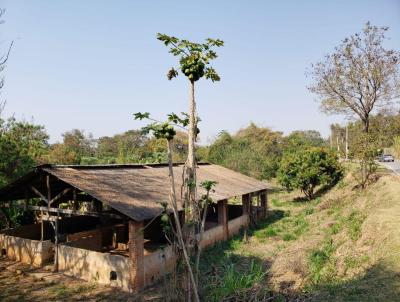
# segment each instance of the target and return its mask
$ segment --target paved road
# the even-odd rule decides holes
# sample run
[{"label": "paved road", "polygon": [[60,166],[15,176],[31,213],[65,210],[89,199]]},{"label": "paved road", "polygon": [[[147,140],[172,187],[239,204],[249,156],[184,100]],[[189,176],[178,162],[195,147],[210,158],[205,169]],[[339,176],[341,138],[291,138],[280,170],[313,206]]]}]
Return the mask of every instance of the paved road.
[{"label": "paved road", "polygon": [[380,164],[387,168],[388,169],[392,170],[393,172],[399,176],[400,176],[400,160],[397,160],[397,159],[393,162],[381,162]]}]

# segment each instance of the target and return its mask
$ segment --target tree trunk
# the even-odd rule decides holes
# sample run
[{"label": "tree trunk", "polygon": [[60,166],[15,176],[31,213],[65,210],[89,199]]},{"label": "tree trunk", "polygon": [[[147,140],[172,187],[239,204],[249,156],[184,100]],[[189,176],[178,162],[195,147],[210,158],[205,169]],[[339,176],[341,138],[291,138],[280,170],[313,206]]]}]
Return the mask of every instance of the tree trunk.
[{"label": "tree trunk", "polygon": [[198,294],[197,286],[191,265],[189,255],[185,244],[182,230],[178,213],[176,198],[175,184],[174,177],[172,159],[172,144],[171,140],[168,140],[168,161],[169,167],[170,191],[170,201],[173,211],[174,218],[177,231],[178,239],[180,245],[182,249],[184,258],[188,273],[190,282],[193,288],[193,295],[196,302],[200,302]]},{"label": "tree trunk", "polygon": [[195,142],[197,131],[196,111],[195,94],[195,88],[194,83],[192,80],[190,83],[190,89],[189,112],[189,122],[188,145],[188,156],[186,166],[187,175],[188,201],[188,221],[193,221],[195,213],[194,204],[196,200],[196,175],[195,171],[196,167],[195,150]]}]

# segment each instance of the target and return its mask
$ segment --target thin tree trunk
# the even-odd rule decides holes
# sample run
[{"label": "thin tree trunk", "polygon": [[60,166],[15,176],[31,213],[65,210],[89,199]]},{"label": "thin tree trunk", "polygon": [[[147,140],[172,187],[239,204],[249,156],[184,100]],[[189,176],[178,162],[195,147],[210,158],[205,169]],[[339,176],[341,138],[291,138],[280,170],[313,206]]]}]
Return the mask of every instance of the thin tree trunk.
[{"label": "thin tree trunk", "polygon": [[346,133],[345,138],[346,142],[345,143],[345,158],[347,162],[348,159],[348,152],[349,154],[348,150],[349,152],[348,145],[348,126],[346,123]]},{"label": "thin tree trunk", "polygon": [[[193,255],[196,245],[196,238],[195,222],[199,220],[195,209],[196,197],[196,171],[195,148],[195,142],[197,131],[196,111],[195,94],[195,86],[194,81],[190,81],[189,106],[189,120],[188,143],[188,156],[185,167],[186,172],[185,181],[186,200],[185,201],[185,229],[186,246],[187,246],[189,255]],[[189,295],[191,295],[190,283],[189,282],[188,291]],[[187,298],[190,299],[190,296]]]},{"label": "thin tree trunk", "polygon": [[196,272],[196,284],[199,284],[198,280],[199,278],[199,272],[200,258],[202,250],[200,245],[203,238],[204,231],[208,208],[208,204],[209,192],[207,192],[206,198],[206,202],[203,213],[200,230],[199,239],[197,243],[197,247],[196,264],[195,268]]},{"label": "thin tree trunk", "polygon": [[169,176],[171,189],[170,196],[170,200],[172,207],[178,236],[178,240],[183,252],[184,258],[186,264],[190,279],[193,289],[193,294],[196,302],[200,302],[198,294],[197,286],[191,266],[190,261],[189,255],[187,251],[185,243],[183,239],[183,234],[178,213],[176,198],[175,183],[173,170],[172,157],[172,144],[171,140],[168,140],[168,154],[169,172]]},{"label": "thin tree trunk", "polygon": [[190,84],[190,89],[189,112],[189,122],[188,145],[188,157],[186,165],[187,173],[187,180],[190,182],[188,188],[188,216],[189,216],[187,221],[193,221],[195,213],[194,206],[196,199],[196,175],[195,170],[196,166],[195,153],[195,143],[197,126],[196,115],[195,90],[194,82],[192,81]]}]

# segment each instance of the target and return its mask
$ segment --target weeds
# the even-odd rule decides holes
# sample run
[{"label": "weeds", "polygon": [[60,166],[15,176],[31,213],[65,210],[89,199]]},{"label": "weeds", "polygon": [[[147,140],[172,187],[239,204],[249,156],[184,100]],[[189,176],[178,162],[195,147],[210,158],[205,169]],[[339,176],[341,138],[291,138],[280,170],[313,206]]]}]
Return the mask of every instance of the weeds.
[{"label": "weeds", "polygon": [[312,250],[309,256],[309,260],[310,280],[314,285],[331,278],[334,274],[336,265],[336,260],[333,255],[336,249],[335,245],[334,245],[332,240],[328,240],[323,246],[322,248]]},{"label": "weeds", "polygon": [[304,233],[305,233],[309,226],[309,224],[305,218],[305,211],[293,217],[287,216],[266,226],[258,230],[254,231],[254,235],[257,239],[261,240],[272,237],[280,238],[285,241],[290,241],[295,240],[300,237]]},{"label": "weeds", "polygon": [[362,225],[365,219],[365,216],[361,214],[361,213],[357,211],[353,211],[348,217],[346,222],[348,234],[352,240],[356,241],[361,235],[361,231]]},{"label": "weeds", "polygon": [[364,255],[360,257],[350,256],[345,257],[344,261],[345,265],[345,270],[346,272],[351,269],[354,269],[359,267],[365,263],[368,262],[370,256]]},{"label": "weeds", "polygon": [[262,263],[259,261],[251,260],[249,268],[247,271],[240,271],[236,264],[231,263],[225,266],[225,271],[222,276],[216,275],[215,279],[210,284],[207,289],[208,294],[207,297],[207,301],[220,301],[228,297],[232,296],[252,287],[256,284],[262,281],[265,275],[264,269]]}]

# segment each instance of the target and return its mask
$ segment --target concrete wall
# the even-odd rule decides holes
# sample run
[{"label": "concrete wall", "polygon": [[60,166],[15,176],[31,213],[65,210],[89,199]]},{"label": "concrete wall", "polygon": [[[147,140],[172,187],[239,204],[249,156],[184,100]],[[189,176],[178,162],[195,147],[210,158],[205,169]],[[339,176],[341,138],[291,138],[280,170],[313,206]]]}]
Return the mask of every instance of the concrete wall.
[{"label": "concrete wall", "polygon": [[164,248],[150,254],[144,256],[144,266],[145,282],[145,286],[148,286],[154,283],[157,279],[161,278],[164,274],[169,273],[173,271],[175,267],[177,258],[173,250],[173,246],[168,246]]},{"label": "concrete wall", "polygon": [[[114,255],[107,253],[102,253],[91,250],[84,249],[85,247],[91,249],[101,243],[101,236],[94,235],[90,232],[83,232],[78,235],[72,237],[73,241],[59,245],[59,271],[67,275],[74,276],[89,281],[96,281],[100,283],[120,287],[128,291],[130,282],[129,267],[129,258],[124,256]],[[164,274],[172,272],[176,264],[176,256],[171,245],[155,252],[145,255],[143,259],[144,263],[144,285],[149,286],[161,278]],[[200,247],[205,248],[211,246],[224,238],[223,227],[220,225],[204,232],[203,239]],[[228,222],[229,237],[238,233],[240,229],[248,223],[248,216],[241,216]],[[117,280],[111,280],[112,275]]]},{"label": "concrete wall", "polygon": [[239,233],[240,229],[246,225],[248,224],[248,216],[244,215],[229,221],[228,222],[228,227],[229,235],[230,237],[238,233]]},{"label": "concrete wall", "polygon": [[[98,283],[121,287],[127,291],[129,288],[129,282],[130,278],[129,273],[129,258],[117,255],[112,255],[108,253],[102,253],[74,247],[63,244],[59,246],[59,271],[67,275],[74,276],[89,281],[97,281]],[[111,280],[113,276],[117,280]]]},{"label": "concrete wall", "polygon": [[211,246],[215,244],[216,242],[225,240],[224,239],[223,226],[221,225],[219,225],[215,227],[207,230],[207,231],[204,232],[202,240],[200,243],[200,247],[203,249],[209,246]]},{"label": "concrete wall", "polygon": [[0,234],[0,249],[4,249],[8,258],[18,261],[36,266],[41,266],[48,260],[53,257],[54,253],[54,246],[50,240],[43,241],[35,240],[12,236],[5,234]]}]

